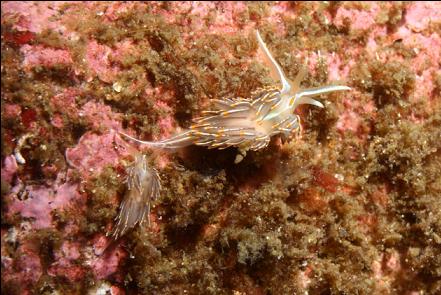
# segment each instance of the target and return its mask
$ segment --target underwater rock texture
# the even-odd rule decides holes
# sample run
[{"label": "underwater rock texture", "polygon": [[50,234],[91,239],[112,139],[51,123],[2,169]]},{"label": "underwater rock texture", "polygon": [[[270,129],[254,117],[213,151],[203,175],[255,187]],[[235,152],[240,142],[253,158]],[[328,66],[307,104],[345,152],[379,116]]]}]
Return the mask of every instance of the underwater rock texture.
[{"label": "underwater rock texture", "polygon": [[[320,3],[252,2],[2,2],[1,120],[2,150],[2,225],[1,230],[2,294],[227,294],[441,294],[441,7],[440,2],[324,2]],[[312,87],[338,82],[350,86],[353,90],[320,98],[326,108],[300,107],[303,129],[301,137],[274,138],[266,149],[250,153],[239,165],[233,164],[237,151],[233,148],[222,151],[191,147],[170,154],[139,147],[161,175],[163,191],[151,211],[151,227],[138,227],[113,244],[105,235],[112,228],[125,187],[126,170],[137,147],[115,136],[116,129],[145,140],[161,140],[190,125],[190,121],[210,106],[210,99],[238,96],[247,97],[255,88],[273,83],[257,51],[254,29],[258,29],[273,54],[291,80],[305,62],[310,72],[301,85]]]}]

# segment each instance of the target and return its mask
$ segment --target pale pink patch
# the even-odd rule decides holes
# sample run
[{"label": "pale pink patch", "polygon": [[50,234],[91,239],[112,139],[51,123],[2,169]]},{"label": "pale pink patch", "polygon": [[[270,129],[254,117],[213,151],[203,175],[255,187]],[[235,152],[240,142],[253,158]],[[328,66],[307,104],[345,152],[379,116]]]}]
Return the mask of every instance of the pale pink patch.
[{"label": "pale pink patch", "polygon": [[60,129],[64,127],[64,122],[63,117],[69,120],[78,120],[80,113],[77,106],[76,102],[76,98],[81,94],[81,90],[74,88],[66,88],[60,93],[54,96],[50,101],[51,106],[57,111],[51,121],[51,124],[55,127]]},{"label": "pale pink patch", "polygon": [[[112,82],[115,78],[118,71],[117,67],[111,65],[109,58],[109,56],[113,50],[109,47],[104,45],[99,44],[94,40],[88,43],[86,51],[86,55],[87,65],[92,72],[102,81],[108,83]],[[89,80],[93,79],[89,76]]]},{"label": "pale pink patch", "polygon": [[330,12],[326,10],[324,11],[322,11],[322,13],[325,18],[325,23],[330,24],[332,22],[333,18]]},{"label": "pale pink patch", "polygon": [[355,61],[351,61],[347,64],[345,65],[339,55],[335,53],[333,53],[327,56],[328,70],[328,82],[344,79],[348,76],[351,66],[355,65]]},{"label": "pale pink patch", "polygon": [[340,115],[338,120],[336,124],[336,127],[338,131],[343,132],[351,131],[354,133],[356,133],[360,125],[361,121],[358,114],[352,111],[345,111],[344,113]]},{"label": "pale pink patch", "polygon": [[[377,51],[379,49],[381,49],[381,40],[382,36],[383,38],[387,36],[387,28],[383,26],[375,26],[369,33],[369,37],[366,46],[366,50],[370,55],[372,57],[376,57]],[[380,45],[378,44],[376,39],[380,39]]]},{"label": "pale pink patch", "polygon": [[127,253],[123,250],[121,246],[118,246],[114,248],[109,248],[104,252],[102,251],[103,243],[107,239],[103,236],[102,236],[95,239],[95,243],[93,248],[102,249],[96,253],[98,253],[97,255],[94,250],[93,256],[89,262],[93,272],[97,279],[104,279],[109,277],[117,272],[119,267],[123,260],[127,257]]},{"label": "pale pink patch", "polygon": [[420,32],[428,28],[430,24],[441,24],[441,2],[437,1],[415,1],[407,8],[405,18],[406,24],[409,28],[416,32]]},{"label": "pale pink patch", "polygon": [[80,258],[81,254],[79,250],[80,244],[75,242],[65,241],[60,249],[56,250],[54,254],[55,258],[55,262],[51,264],[48,270],[48,274],[51,276],[58,276],[67,278],[69,281],[73,282],[78,281],[84,277],[85,273],[85,269],[74,262]]},{"label": "pale pink patch", "polygon": [[48,275],[54,277],[59,276],[57,277],[62,277],[66,278],[72,283],[77,282],[83,279],[86,273],[85,269],[82,267],[78,265],[73,264],[63,259],[60,260],[52,264],[51,265],[47,271]]},{"label": "pale pink patch", "polygon": [[156,213],[152,212],[150,214],[150,225],[148,229],[149,232],[158,234],[159,233],[161,229],[160,226],[162,218],[163,217],[158,216]]},{"label": "pale pink patch", "polygon": [[162,86],[159,86],[154,88],[148,87],[146,88],[144,94],[147,99],[155,101],[158,105],[159,106],[164,107],[166,111],[167,111],[171,110],[168,104],[174,100],[176,96],[175,91],[172,89],[167,89]]},{"label": "pale pink patch", "polygon": [[155,140],[158,140],[170,137],[174,132],[174,128],[175,122],[172,116],[173,108],[169,105],[175,98],[175,93],[173,90],[169,90],[162,87],[158,87],[154,88],[146,88],[145,93],[146,99],[153,100],[155,105],[156,109],[164,111],[167,114],[158,120],[157,124],[160,128],[160,138],[156,138]]},{"label": "pale pink patch", "polygon": [[54,109],[61,111],[63,111],[63,114],[67,115],[71,118],[77,118],[78,116],[78,109],[76,103],[76,97],[80,95],[81,93],[80,89],[74,88],[66,88],[60,93],[56,95],[52,98],[50,102]]},{"label": "pale pink patch", "polygon": [[[328,78],[328,82],[333,82],[339,80],[346,79],[348,76],[351,68],[355,65],[355,61],[350,60],[346,64],[335,51],[331,53],[324,51],[325,52],[319,51],[314,52],[304,51],[299,52],[295,53],[295,57],[301,60],[305,60],[307,63],[307,69],[311,75],[316,75],[318,65],[321,61],[327,65]],[[353,49],[345,51],[345,55],[349,58],[355,55],[358,55],[360,50],[358,49]]]},{"label": "pale pink patch", "polygon": [[161,137],[164,139],[170,137],[172,133],[174,120],[173,120],[170,116],[159,120],[158,125],[160,127],[161,133]]},{"label": "pale pink patch", "polygon": [[371,197],[374,203],[383,206],[381,207],[386,207],[388,203],[389,199],[388,194],[388,190],[385,184],[377,190],[372,193]]},{"label": "pale pink patch", "polygon": [[[272,24],[275,26],[276,30],[275,34],[282,36],[286,35],[285,19],[294,19],[298,16],[295,10],[289,7],[290,3],[285,1],[277,2],[270,6],[269,13],[269,17],[265,21]],[[312,9],[311,13],[314,11]]]},{"label": "pale pink patch", "polygon": [[370,236],[366,235],[374,230],[377,224],[378,220],[376,216],[372,214],[363,214],[359,216],[358,217],[358,221],[360,225],[361,231],[363,231],[366,236],[366,240],[370,238]]},{"label": "pale pink patch", "polygon": [[219,224],[205,224],[202,228],[201,232],[204,239],[205,240],[209,240],[213,238],[218,233],[219,229],[220,229]]},{"label": "pale pink patch", "polygon": [[366,134],[361,134],[360,125],[361,127],[362,120],[360,114],[370,114],[374,115],[375,109],[374,101],[370,100],[369,102],[362,105],[357,98],[361,97],[361,93],[353,89],[350,94],[346,94],[343,102],[345,109],[340,115],[336,125],[337,130],[342,133],[350,131],[364,138],[368,135]]},{"label": "pale pink patch", "polygon": [[317,66],[321,58],[322,58],[321,53],[320,54],[317,52],[312,52],[308,55],[307,56],[308,66],[308,70],[311,75],[315,75],[317,71]]},{"label": "pale pink patch", "polygon": [[374,277],[377,283],[378,290],[383,290],[386,288],[390,287],[391,282],[397,279],[402,269],[400,259],[400,254],[396,250],[392,249],[390,253],[385,254],[383,253],[372,263],[371,268],[374,274]]},{"label": "pale pink patch", "polygon": [[110,107],[99,102],[88,101],[82,108],[78,115],[84,117],[87,122],[96,129],[103,127],[107,129],[121,130],[122,126],[121,125],[121,114],[112,112]]},{"label": "pale pink patch", "polygon": [[161,100],[157,100],[155,103],[155,106],[159,109],[166,111],[164,112],[170,112],[168,113],[172,112],[172,108],[165,102]]},{"label": "pale pink patch", "polygon": [[[185,24],[180,24],[184,27],[188,29],[181,35],[185,42],[189,42],[193,40],[197,40],[200,36],[205,35],[208,31],[212,34],[226,34],[231,35],[239,32],[240,31],[246,31],[253,26],[252,21],[244,25],[238,25],[237,20],[241,13],[246,10],[245,4],[240,2],[202,2],[191,2],[191,9],[188,13],[188,16],[193,16],[193,18],[188,17]],[[201,20],[211,13],[213,13],[213,21],[209,22],[207,28],[204,28],[204,22],[200,21],[191,21],[192,19]]]},{"label": "pale pink patch", "polygon": [[232,32],[236,32],[238,28],[236,19],[239,14],[245,11],[246,7],[244,3],[238,2],[230,2],[222,2],[216,3],[217,8],[216,11],[217,11],[215,20],[214,25],[210,26],[209,29],[215,29],[213,30],[219,29],[228,31]]},{"label": "pale pink patch", "polygon": [[171,24],[175,23],[181,25],[187,24],[188,18],[184,18],[180,21],[185,23],[178,23],[175,17],[180,15],[184,12],[188,13],[193,5],[196,5],[196,2],[184,1],[171,1],[169,4],[170,9],[164,10],[160,1],[152,1],[148,3],[152,13],[156,15],[161,15],[166,23]]},{"label": "pale pink patch", "polygon": [[3,163],[1,169],[1,179],[7,183],[11,184],[12,180],[18,169],[18,165],[16,161],[16,158],[12,155],[8,155],[3,161]]},{"label": "pale pink patch", "polygon": [[416,71],[420,71],[430,66],[434,66],[435,68],[439,70],[439,66],[437,64],[441,58],[441,38],[439,34],[435,33],[426,36],[422,34],[412,33],[408,28],[402,27],[393,35],[393,39],[402,39],[403,44],[408,47],[413,49],[417,53],[415,58],[412,60],[411,64],[412,68]]},{"label": "pale pink patch", "polygon": [[72,236],[80,234],[81,229],[79,225],[73,220],[71,220],[64,226],[63,231],[65,236]]},{"label": "pale pink patch", "polygon": [[25,69],[29,70],[38,66],[49,67],[53,67],[59,65],[69,66],[73,64],[73,61],[68,50],[46,48],[40,45],[32,45],[24,44],[20,49],[21,53],[25,56],[22,64]]},{"label": "pale pink patch", "polygon": [[80,246],[80,243],[76,242],[66,241],[62,244],[61,251],[56,253],[55,256],[58,257],[64,257],[70,260],[75,260],[80,258],[81,254],[79,250]]},{"label": "pale pink patch", "polygon": [[339,7],[337,11],[336,15],[333,21],[337,27],[342,27],[344,23],[344,19],[350,19],[350,28],[353,30],[367,30],[374,26],[376,22],[376,17],[381,10],[378,3],[373,2],[369,2],[370,8],[367,10],[350,9],[343,7]]},{"label": "pale pink patch", "polygon": [[157,158],[156,164],[159,169],[164,169],[170,163],[170,159],[168,155],[163,153],[161,153]]},{"label": "pale pink patch", "polygon": [[98,256],[102,254],[106,248],[112,241],[112,240],[103,235],[99,234],[95,236],[93,240],[93,246],[92,246],[94,254]]},{"label": "pale pink patch", "polygon": [[110,291],[111,293],[111,295],[124,295],[126,294],[124,290],[116,286],[112,286]]},{"label": "pale pink patch", "polygon": [[396,251],[392,251],[392,252],[388,257],[385,262],[385,266],[389,269],[387,270],[394,272],[392,273],[396,273],[400,271],[401,269],[400,254]]},{"label": "pale pink patch", "polygon": [[412,96],[411,97],[411,101],[415,101],[426,100],[430,99],[435,88],[432,77],[432,71],[430,70],[427,70],[423,71],[422,75],[416,75],[415,78],[415,89]]},{"label": "pale pink patch", "polygon": [[[379,280],[382,278],[383,274],[382,269],[381,258],[379,259],[381,260],[376,260],[372,262],[371,268],[374,274],[374,279],[375,277],[378,281]],[[380,256],[382,257],[383,255]]]},{"label": "pale pink patch", "polygon": [[174,129],[175,121],[172,116],[171,114],[173,110],[166,102],[159,100],[155,101],[155,105],[158,109],[163,110],[167,113],[166,117],[159,119],[158,123],[157,123],[160,128],[160,136],[162,139],[170,137],[172,134]]},{"label": "pale pink patch", "polygon": [[18,213],[22,217],[27,218],[31,218],[32,227],[36,229],[47,228],[53,227],[52,220],[52,211],[56,209],[63,210],[75,204],[76,209],[81,209],[85,201],[84,196],[79,193],[77,184],[64,183],[59,186],[55,185],[55,189],[50,187],[33,185],[24,187],[27,194],[27,198],[22,200],[18,199],[18,195],[21,185],[14,187],[12,191],[13,194],[9,196],[10,200],[7,213],[8,217]]},{"label": "pale pink patch", "polygon": [[333,82],[346,79],[348,77],[350,70],[357,62],[352,58],[358,55],[361,49],[355,48],[345,50],[346,61],[341,59],[339,54],[335,52],[330,53],[328,52],[323,52],[319,51],[315,52],[307,53],[305,55],[308,59],[308,66],[309,70],[312,74],[316,73],[317,66],[319,62],[323,62],[327,65],[328,77],[328,82]]},{"label": "pale pink patch", "polygon": [[116,166],[118,163],[120,158],[130,154],[126,148],[126,144],[122,142],[119,136],[115,136],[114,132],[107,133],[103,135],[97,135],[87,131],[80,139],[78,144],[75,147],[66,149],[66,159],[69,164],[79,170],[85,178],[98,174],[107,166]]},{"label": "pale pink patch", "polygon": [[297,277],[297,281],[301,288],[305,289],[306,290],[310,284],[312,280],[311,279],[312,274],[313,274],[311,265],[306,268],[306,270],[298,272]]},{"label": "pale pink patch", "polygon": [[122,63],[125,57],[132,55],[138,54],[136,45],[134,44],[132,40],[124,40],[120,42],[119,42],[114,45],[114,49],[111,53],[112,60],[116,61],[117,62]]},{"label": "pale pink patch", "polygon": [[[43,273],[43,269],[39,255],[33,251],[31,246],[27,245],[20,245],[17,251],[17,255],[14,262],[14,267],[4,268],[2,267],[2,279],[6,282],[12,281],[16,283],[19,290],[21,289],[22,293],[20,294],[25,294],[23,290],[28,286],[32,286],[39,280]],[[2,257],[2,264],[3,262],[3,255]]]},{"label": "pale pink patch", "polygon": [[5,103],[3,106],[4,106],[4,118],[14,118],[19,117],[22,111],[21,106],[16,104]]},{"label": "pale pink patch", "polygon": [[118,19],[122,15],[128,11],[133,10],[135,5],[135,3],[114,2],[111,2],[105,10],[105,14],[104,15],[107,19],[109,21],[114,21]]},{"label": "pale pink patch", "polygon": [[60,7],[67,3],[66,1],[52,1],[48,2],[40,1],[31,2],[21,1],[9,1],[7,2],[1,2],[2,18],[9,16],[11,17],[18,16],[18,21],[14,22],[13,28],[19,31],[28,31],[36,33],[39,33],[46,29],[51,29],[65,32],[65,27],[58,21],[51,18],[59,12]]},{"label": "pale pink patch", "polygon": [[54,116],[51,121],[51,124],[55,127],[60,129],[63,128],[64,124],[63,125],[63,120],[61,116],[62,115],[57,114],[55,115]]}]

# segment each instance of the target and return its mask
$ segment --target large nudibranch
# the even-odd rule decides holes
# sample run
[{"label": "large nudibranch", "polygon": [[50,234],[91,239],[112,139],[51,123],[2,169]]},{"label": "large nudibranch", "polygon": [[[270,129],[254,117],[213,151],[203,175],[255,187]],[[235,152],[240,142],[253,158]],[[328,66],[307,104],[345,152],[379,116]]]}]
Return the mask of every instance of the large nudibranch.
[{"label": "large nudibranch", "polygon": [[294,81],[289,80],[278,63],[274,59],[257,30],[256,35],[259,46],[268,62],[271,72],[276,73],[279,85],[272,87],[260,88],[253,92],[250,98],[214,99],[215,109],[203,112],[203,116],[194,120],[189,129],[167,139],[158,142],[142,141],[121,132],[121,134],[139,143],[156,148],[180,148],[193,144],[210,148],[222,149],[233,146],[243,152],[262,149],[268,145],[272,136],[278,134],[289,135],[300,127],[300,117],[293,113],[299,104],[309,104],[319,107],[323,107],[322,103],[311,98],[319,95],[335,91],[351,90],[346,86],[335,85],[306,89],[301,89],[300,84],[305,75],[304,69],[300,71]]}]

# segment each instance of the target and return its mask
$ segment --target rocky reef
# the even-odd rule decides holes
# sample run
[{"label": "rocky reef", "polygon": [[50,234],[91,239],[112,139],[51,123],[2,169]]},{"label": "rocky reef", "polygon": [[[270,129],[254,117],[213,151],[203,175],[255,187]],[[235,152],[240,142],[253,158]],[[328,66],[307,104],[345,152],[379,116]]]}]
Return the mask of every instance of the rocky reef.
[{"label": "rocky reef", "polygon": [[[8,294],[441,294],[441,288],[441,6],[439,2],[57,2],[6,2],[1,2],[1,132],[2,140],[1,291]],[[305,62],[309,72],[302,85],[309,88],[340,81],[353,89],[321,98],[325,108],[299,107],[303,131],[299,137],[274,137],[267,148],[247,154],[240,163],[234,164],[237,149],[213,150],[193,146],[171,153],[125,144],[113,131],[122,131],[145,140],[161,140],[185,128],[210,105],[210,100],[226,97],[247,97],[257,88],[274,83],[258,52],[254,32],[257,28],[289,79],[294,79]],[[133,160],[133,148],[144,154],[149,166],[157,168],[162,184],[161,196],[151,204],[150,226],[138,226],[114,242],[109,236],[126,190],[126,169]]]}]

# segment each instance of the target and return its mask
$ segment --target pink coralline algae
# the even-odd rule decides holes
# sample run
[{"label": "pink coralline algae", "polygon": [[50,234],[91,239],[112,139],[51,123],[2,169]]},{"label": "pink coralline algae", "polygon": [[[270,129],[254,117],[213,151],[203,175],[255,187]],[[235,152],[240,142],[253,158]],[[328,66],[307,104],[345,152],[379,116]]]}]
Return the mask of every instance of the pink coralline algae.
[{"label": "pink coralline algae", "polygon": [[6,157],[3,161],[1,171],[1,179],[7,183],[12,183],[12,180],[14,176],[17,171],[18,167],[16,160],[14,156],[11,155]]},{"label": "pink coralline algae", "polygon": [[[52,212],[55,210],[63,210],[70,206],[75,206],[76,209],[81,211],[81,207],[85,205],[85,200],[77,190],[77,185],[73,185],[66,183],[57,186],[56,191],[40,186],[28,186],[23,189],[22,187],[18,186],[13,189],[15,196],[16,197],[10,200],[10,205],[8,209],[8,214],[13,215],[18,214],[25,218],[30,218],[31,220],[32,227],[36,229],[46,228],[54,226],[52,218]],[[23,195],[24,200],[19,200],[19,193]]]},{"label": "pink coralline algae", "polygon": [[41,66],[50,68],[57,65],[68,66],[70,66],[74,63],[70,55],[69,51],[65,50],[58,49],[45,48],[42,46],[31,46],[26,44],[21,47],[21,51],[25,57],[23,61],[23,67],[28,70],[29,70],[37,66]]},{"label": "pink coralline algae", "polygon": [[29,31],[35,33],[39,33],[46,29],[62,29],[63,27],[56,21],[50,19],[59,12],[57,10],[64,4],[63,1],[57,2],[39,4],[31,2],[24,2],[13,1],[2,3],[2,17],[10,15],[11,17],[16,13],[19,19],[14,24],[14,28],[20,31]]},{"label": "pink coralline algae", "polygon": [[73,242],[67,241],[62,244],[61,248],[54,253],[55,258],[55,262],[51,264],[48,270],[48,275],[55,277],[57,276],[64,277],[73,282],[78,281],[84,277],[85,273],[85,269],[78,264],[79,260],[81,257],[80,248],[80,244],[77,242]]},{"label": "pink coralline algae", "polygon": [[[117,72],[117,68],[112,66],[109,60],[109,56],[112,51],[109,47],[99,44],[95,41],[91,41],[87,46],[86,61],[89,68],[95,75],[104,82],[110,83],[115,79]],[[91,76],[87,79],[91,81],[93,77]]]},{"label": "pink coralline algae", "polygon": [[99,174],[102,169],[106,166],[114,166],[119,163],[119,159],[128,153],[123,146],[118,147],[115,143],[115,138],[119,138],[115,134],[110,132],[105,135],[101,136],[91,133],[87,133],[81,137],[80,141],[76,147],[66,149],[66,159],[70,165],[82,173],[85,177]]},{"label": "pink coralline algae", "polygon": [[[36,251],[32,249],[32,245],[27,244],[25,245],[21,245],[17,250],[17,258],[9,266],[4,272],[2,270],[2,279],[6,282],[14,281],[18,285],[22,287],[31,286],[37,283],[43,274],[43,267],[41,261],[41,259]],[[2,248],[2,267],[5,259],[4,257]],[[18,270],[17,272],[11,271],[14,268]]]},{"label": "pink coralline algae", "polygon": [[371,2],[366,4],[371,7],[367,10],[361,10],[356,8],[352,9],[348,9],[344,7],[339,8],[333,21],[338,27],[343,26],[345,19],[350,23],[350,28],[354,30],[367,30],[372,28],[376,26],[376,22],[375,17],[380,13],[381,9],[378,4],[374,2]]},{"label": "pink coralline algae", "polygon": [[[111,251],[106,251],[104,250],[108,243],[107,239],[102,235],[100,235],[95,238],[95,242],[92,248],[93,250],[86,262],[86,264],[90,265],[96,278],[99,280],[107,278],[110,276],[115,274],[127,256],[127,252],[120,247],[115,248]],[[118,278],[119,281],[122,278]]]},{"label": "pink coralline algae", "polygon": [[100,128],[104,128],[106,130],[113,130],[111,129],[117,130],[121,129],[121,114],[116,113],[112,112],[110,107],[100,103],[89,101],[81,108],[78,114],[80,116],[89,123],[90,126],[97,130]]},{"label": "pink coralline algae", "polygon": [[406,23],[409,28],[414,31],[419,33],[428,28],[432,24],[438,23],[441,18],[441,3],[439,2],[423,1],[419,1],[411,4],[406,12]]}]

